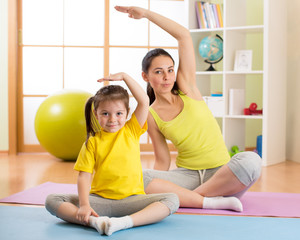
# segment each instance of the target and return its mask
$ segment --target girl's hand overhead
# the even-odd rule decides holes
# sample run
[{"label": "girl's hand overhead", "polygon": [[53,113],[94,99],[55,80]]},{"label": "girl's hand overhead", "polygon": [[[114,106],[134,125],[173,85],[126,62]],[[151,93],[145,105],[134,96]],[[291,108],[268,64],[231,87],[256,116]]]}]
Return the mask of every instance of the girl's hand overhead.
[{"label": "girl's hand overhead", "polygon": [[123,73],[117,73],[115,74],[110,74],[110,75],[97,80],[97,82],[110,81],[123,81],[124,79]]}]

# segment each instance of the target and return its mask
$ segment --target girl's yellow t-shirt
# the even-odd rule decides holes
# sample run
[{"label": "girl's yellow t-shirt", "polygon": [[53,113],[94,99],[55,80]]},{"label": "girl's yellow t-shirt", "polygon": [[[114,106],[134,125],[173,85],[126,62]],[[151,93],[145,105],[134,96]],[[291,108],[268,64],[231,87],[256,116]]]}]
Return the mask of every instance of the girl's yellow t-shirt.
[{"label": "girl's yellow t-shirt", "polygon": [[100,131],[94,136],[89,138],[87,145],[84,142],[74,167],[74,170],[88,172],[94,174],[90,192],[92,194],[96,194],[102,197],[112,199],[122,199],[132,195],[141,194],[145,194],[142,173],[142,167],[140,159],[140,149],[139,138],[147,129],[147,123],[141,128],[134,114],[133,114],[130,120],[126,123],[124,127],[117,132],[111,133]]},{"label": "girl's yellow t-shirt", "polygon": [[159,129],[166,139],[170,140],[174,145],[178,151],[178,155],[176,159],[176,166],[194,170],[200,170],[218,167],[227,163],[230,159],[230,157],[223,139],[219,126],[211,112],[204,101],[195,100],[181,93],[179,95],[185,104],[180,114],[170,121],[163,121],[154,110],[150,107],[149,111],[152,115]]}]

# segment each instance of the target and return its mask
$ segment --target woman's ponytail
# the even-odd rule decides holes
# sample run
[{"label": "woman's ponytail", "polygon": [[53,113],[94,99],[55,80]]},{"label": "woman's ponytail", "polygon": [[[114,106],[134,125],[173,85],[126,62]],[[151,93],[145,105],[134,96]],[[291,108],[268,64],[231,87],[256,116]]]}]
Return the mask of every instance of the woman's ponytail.
[{"label": "woman's ponytail", "polygon": [[155,95],[154,91],[149,82],[147,84],[147,94],[149,98],[150,102],[149,103],[150,106],[155,100]]}]

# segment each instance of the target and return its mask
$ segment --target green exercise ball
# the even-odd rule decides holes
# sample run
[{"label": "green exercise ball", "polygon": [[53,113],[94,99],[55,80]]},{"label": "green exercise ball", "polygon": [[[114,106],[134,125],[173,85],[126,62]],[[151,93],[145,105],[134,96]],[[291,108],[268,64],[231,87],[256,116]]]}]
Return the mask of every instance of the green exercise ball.
[{"label": "green exercise ball", "polygon": [[48,152],[58,158],[69,161],[73,161],[76,160],[83,143],[86,138],[86,132],[84,110],[86,101],[93,95],[87,92],[79,90],[63,90],[46,98],[38,108],[35,118],[35,132],[39,142]]}]

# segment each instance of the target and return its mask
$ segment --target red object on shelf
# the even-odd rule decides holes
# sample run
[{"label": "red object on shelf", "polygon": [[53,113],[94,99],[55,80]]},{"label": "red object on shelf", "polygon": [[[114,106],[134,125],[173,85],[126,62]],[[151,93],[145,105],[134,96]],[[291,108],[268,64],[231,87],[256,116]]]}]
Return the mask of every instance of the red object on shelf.
[{"label": "red object on shelf", "polygon": [[251,103],[249,107],[250,108],[244,108],[244,115],[258,115],[263,113],[263,112],[262,108],[261,110],[257,110],[257,104],[255,103]]}]

